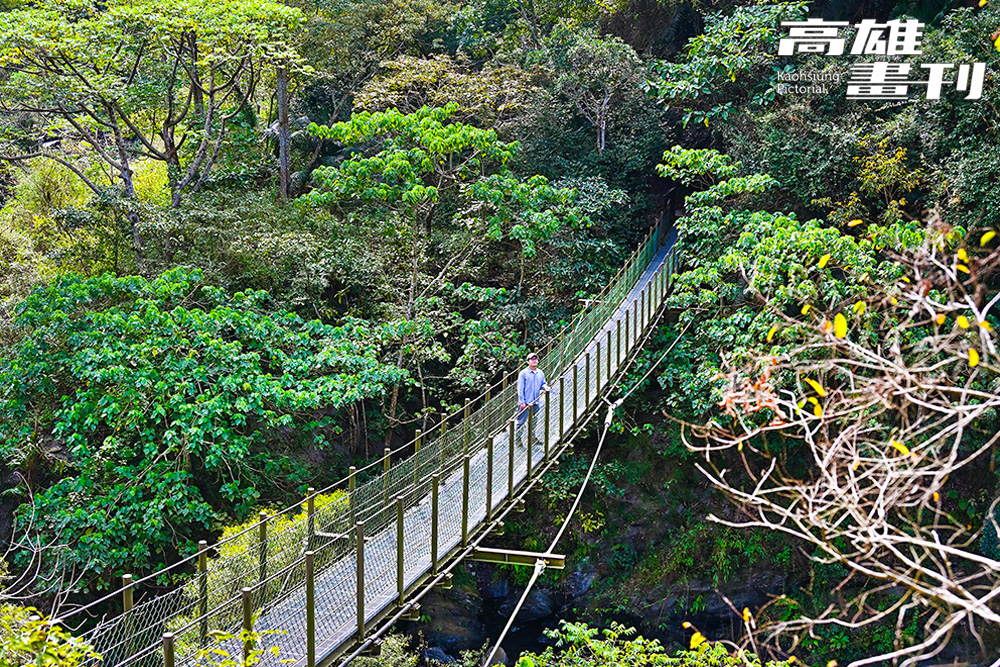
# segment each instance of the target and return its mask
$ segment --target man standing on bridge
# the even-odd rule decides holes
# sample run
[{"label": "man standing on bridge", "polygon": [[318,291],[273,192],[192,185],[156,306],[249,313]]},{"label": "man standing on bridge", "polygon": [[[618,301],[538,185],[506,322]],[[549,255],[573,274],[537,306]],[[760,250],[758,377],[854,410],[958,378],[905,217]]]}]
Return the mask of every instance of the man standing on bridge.
[{"label": "man standing on bridge", "polygon": [[[538,355],[533,352],[527,355],[527,368],[522,370],[518,376],[517,387],[519,410],[516,420],[516,425],[519,432],[527,420],[529,406],[534,413],[540,409],[539,400],[541,391],[549,391],[544,374],[538,367]],[[524,439],[522,435],[519,439]]]}]

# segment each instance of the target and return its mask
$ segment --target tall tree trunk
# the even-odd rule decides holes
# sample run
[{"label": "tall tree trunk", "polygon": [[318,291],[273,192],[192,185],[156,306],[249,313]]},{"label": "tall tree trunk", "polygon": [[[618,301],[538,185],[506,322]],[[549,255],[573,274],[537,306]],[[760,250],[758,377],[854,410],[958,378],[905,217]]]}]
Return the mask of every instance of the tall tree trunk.
[{"label": "tall tree trunk", "polygon": [[599,129],[598,148],[598,152],[603,152],[606,146],[606,128],[608,117],[608,108],[611,95],[610,91],[608,91],[605,96],[598,113]]},{"label": "tall tree trunk", "polygon": [[107,116],[110,120],[119,162],[118,172],[124,188],[125,198],[128,202],[126,216],[129,222],[132,236],[134,250],[136,254],[140,269],[145,269],[144,243],[141,232],[141,220],[136,209],[138,202],[134,182],[130,156],[127,143],[118,124],[114,109],[109,105],[104,105]]},{"label": "tall tree trunk", "polygon": [[[413,309],[415,304],[420,252],[418,245],[414,243],[412,247],[411,258],[411,278],[405,314],[405,319],[410,320],[413,316]],[[399,392],[398,382],[393,388],[388,418],[389,426],[386,436],[385,446],[389,446],[397,425],[396,412],[398,406]],[[396,365],[401,368],[405,357],[402,348],[397,355]]]},{"label": "tall tree trunk", "polygon": [[283,200],[289,198],[290,178],[291,174],[290,167],[290,143],[289,112],[288,77],[286,66],[279,66],[276,73],[277,85],[278,129],[279,169],[279,198]]},{"label": "tall tree trunk", "polygon": [[191,64],[191,76],[193,104],[195,109],[196,119],[200,121],[204,118],[204,107],[203,94],[200,79],[198,72],[198,54],[197,37],[194,32],[189,32],[188,36]]}]

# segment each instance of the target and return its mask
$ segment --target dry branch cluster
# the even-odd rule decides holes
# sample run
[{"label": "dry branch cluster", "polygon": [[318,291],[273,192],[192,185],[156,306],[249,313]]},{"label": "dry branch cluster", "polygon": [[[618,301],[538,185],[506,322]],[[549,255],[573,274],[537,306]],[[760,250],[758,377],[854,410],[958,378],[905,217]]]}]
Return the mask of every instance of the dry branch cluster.
[{"label": "dry branch cluster", "polygon": [[[990,320],[1000,298],[989,289],[997,273],[1000,252],[947,251],[942,241],[896,259],[906,268],[907,279],[871,292],[852,308],[846,304],[810,319],[782,317],[797,346],[758,359],[753,369],[732,370],[723,406],[728,417],[696,430],[688,445],[702,452],[706,461],[698,469],[745,509],[746,521],[713,520],[733,526],[770,528],[802,539],[814,560],[846,566],[851,574],[834,592],[834,602],[816,616],[761,624],[760,636],[771,643],[792,636],[792,648],[823,625],[853,629],[894,620],[897,634],[893,651],[853,663],[860,666],[888,659],[908,665],[938,654],[962,625],[980,642],[984,655],[997,658],[982,633],[1000,631],[1000,562],[979,553],[983,531],[998,532],[995,500],[975,526],[945,496],[956,480],[993,471],[993,450],[998,440],[998,359]],[[916,639],[903,631],[917,617],[921,629]],[[741,460],[746,473],[725,469],[726,462]]]}]

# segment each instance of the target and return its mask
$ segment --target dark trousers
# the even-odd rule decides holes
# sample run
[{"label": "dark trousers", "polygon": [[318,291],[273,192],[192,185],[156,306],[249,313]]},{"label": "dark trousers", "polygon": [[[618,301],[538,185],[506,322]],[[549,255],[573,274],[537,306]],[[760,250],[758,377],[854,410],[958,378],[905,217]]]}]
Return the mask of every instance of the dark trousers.
[{"label": "dark trousers", "polygon": [[517,428],[519,428],[527,422],[528,418],[529,410],[533,412],[536,416],[541,407],[537,402],[528,405],[528,406],[524,411],[519,410],[516,419]]}]

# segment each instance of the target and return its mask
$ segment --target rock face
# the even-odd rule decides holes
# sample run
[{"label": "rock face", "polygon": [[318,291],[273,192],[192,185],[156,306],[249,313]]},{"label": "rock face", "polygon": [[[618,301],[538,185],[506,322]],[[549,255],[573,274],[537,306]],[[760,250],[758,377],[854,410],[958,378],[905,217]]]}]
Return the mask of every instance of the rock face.
[{"label": "rock face", "polygon": [[586,597],[597,578],[597,573],[591,564],[585,561],[575,566],[573,570],[567,576],[562,588],[567,601],[558,614],[562,619],[573,606],[586,607]]},{"label": "rock face", "polygon": [[426,622],[414,625],[412,629],[422,632],[429,648],[436,648],[452,656],[458,656],[463,650],[479,650],[486,643],[486,629],[484,623],[480,620],[482,599],[474,579],[469,576],[456,576],[452,590],[434,590],[421,601],[422,611],[430,619]]},{"label": "rock face", "polygon": [[[545,619],[554,615],[557,607],[553,592],[535,587],[529,593],[518,614],[515,624],[519,625]],[[524,592],[523,587],[510,587],[510,594],[495,599],[497,612],[505,617],[511,614]]]},{"label": "rock face", "polygon": [[[497,651],[492,660],[487,664],[489,665],[484,664],[483,667],[492,667],[496,665],[506,665],[509,663],[509,659],[502,646]],[[489,656],[483,656],[484,661]]]},{"label": "rock face", "polygon": [[445,664],[450,664],[459,662],[455,658],[451,656],[438,647],[431,647],[426,650],[423,653],[424,658],[428,661],[436,661]]}]

